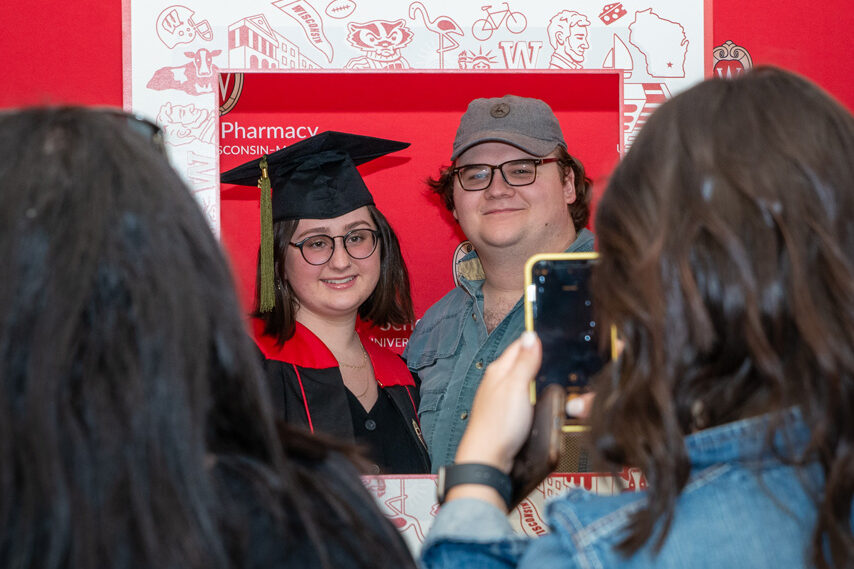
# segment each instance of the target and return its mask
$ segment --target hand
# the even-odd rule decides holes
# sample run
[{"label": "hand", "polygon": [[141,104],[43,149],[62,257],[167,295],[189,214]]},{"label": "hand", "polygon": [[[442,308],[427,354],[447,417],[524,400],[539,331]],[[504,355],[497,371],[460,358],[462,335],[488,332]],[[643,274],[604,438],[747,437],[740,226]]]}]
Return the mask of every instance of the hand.
[{"label": "hand", "polygon": [[526,332],[509,346],[487,369],[478,389],[472,406],[470,422],[458,448],[455,461],[459,463],[474,462],[492,465],[506,473],[510,473],[514,458],[528,437],[533,417],[533,407],[530,401],[530,385],[540,367],[542,355],[540,341],[533,332]]}]

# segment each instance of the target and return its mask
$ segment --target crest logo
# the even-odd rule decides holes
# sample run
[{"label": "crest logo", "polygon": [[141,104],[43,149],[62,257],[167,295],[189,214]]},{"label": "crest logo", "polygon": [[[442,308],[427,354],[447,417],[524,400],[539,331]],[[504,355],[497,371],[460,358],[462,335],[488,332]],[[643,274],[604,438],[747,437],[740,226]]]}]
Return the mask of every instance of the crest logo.
[{"label": "crest logo", "polygon": [[720,78],[731,78],[736,77],[753,67],[752,59],[748,51],[743,47],[737,45],[733,42],[728,40],[723,44],[714,48],[713,53],[714,62],[713,71],[714,75]]},{"label": "crest logo", "polygon": [[219,108],[221,116],[225,115],[235,107],[242,92],[244,81],[244,75],[241,73],[219,73]]}]

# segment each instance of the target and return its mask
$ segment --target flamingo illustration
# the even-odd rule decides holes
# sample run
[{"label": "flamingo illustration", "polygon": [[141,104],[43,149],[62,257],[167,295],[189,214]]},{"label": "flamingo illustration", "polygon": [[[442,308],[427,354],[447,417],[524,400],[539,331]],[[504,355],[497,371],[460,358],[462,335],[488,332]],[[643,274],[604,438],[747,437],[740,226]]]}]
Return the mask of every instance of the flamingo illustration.
[{"label": "flamingo illustration", "polygon": [[426,9],[422,2],[417,1],[411,3],[409,7],[409,18],[415,20],[419,13],[424,23],[425,27],[439,36],[439,45],[436,51],[439,56],[439,68],[444,70],[444,53],[459,47],[460,43],[450,35],[455,35],[464,36],[464,33],[459,25],[451,18],[447,16],[439,16],[431,21]]}]

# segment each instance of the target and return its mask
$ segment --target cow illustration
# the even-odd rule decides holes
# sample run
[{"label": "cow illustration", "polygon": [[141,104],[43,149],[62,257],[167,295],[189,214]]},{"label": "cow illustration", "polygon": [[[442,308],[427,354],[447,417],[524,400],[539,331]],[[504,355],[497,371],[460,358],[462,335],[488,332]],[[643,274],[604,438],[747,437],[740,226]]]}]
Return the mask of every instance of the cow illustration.
[{"label": "cow illustration", "polygon": [[214,92],[214,81],[219,69],[213,62],[213,57],[220,55],[221,50],[209,50],[204,47],[194,52],[188,51],[183,54],[191,60],[182,66],[170,67],[164,67],[156,70],[146,87],[159,91],[172,89],[179,90],[191,95],[198,95]]}]

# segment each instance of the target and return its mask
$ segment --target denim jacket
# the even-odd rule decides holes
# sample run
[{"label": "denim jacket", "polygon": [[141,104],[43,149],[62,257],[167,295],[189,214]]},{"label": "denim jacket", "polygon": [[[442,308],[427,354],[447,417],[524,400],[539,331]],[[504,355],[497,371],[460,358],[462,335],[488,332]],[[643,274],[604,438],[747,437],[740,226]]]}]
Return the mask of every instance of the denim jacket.
[{"label": "denim jacket", "polygon": [[[810,540],[817,513],[812,497],[819,494],[824,482],[820,466],[814,462],[800,469],[782,464],[772,450],[765,448],[767,417],[757,417],[712,428],[687,436],[685,442],[691,463],[690,479],[677,500],[673,525],[659,554],[653,552],[654,536],[634,555],[626,559],[613,549],[626,531],[631,514],[644,505],[646,492],[629,492],[614,496],[598,496],[579,490],[551,501],[547,507],[547,519],[551,533],[539,538],[527,538],[514,533],[502,511],[485,502],[472,499],[455,500],[442,507],[421,551],[424,569],[453,568],[480,569],[506,567],[535,568],[637,568],[680,569],[684,568],[771,569],[807,567]],[[776,433],[775,445],[786,456],[798,456],[810,435],[797,410],[784,412],[785,427]]]},{"label": "denim jacket", "polygon": [[[465,429],[475,393],[487,366],[501,354],[524,331],[524,310],[521,298],[507,315],[492,332],[488,334],[483,318],[483,273],[475,252],[470,252],[459,263],[474,270],[461,270],[460,284],[427,310],[414,329],[403,355],[410,370],[418,375],[421,381],[420,424],[431,456],[434,473],[441,466],[453,462],[457,447]],[[594,235],[588,229],[582,229],[566,252],[592,252],[594,244]]]}]

